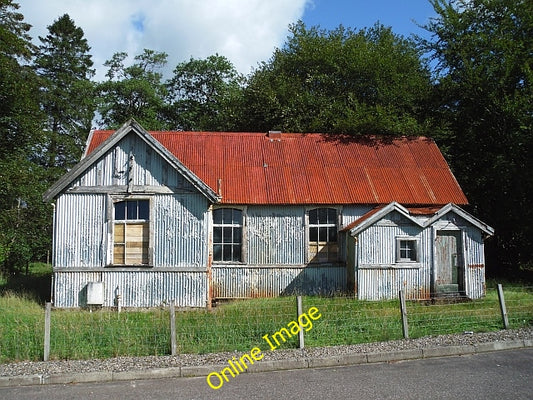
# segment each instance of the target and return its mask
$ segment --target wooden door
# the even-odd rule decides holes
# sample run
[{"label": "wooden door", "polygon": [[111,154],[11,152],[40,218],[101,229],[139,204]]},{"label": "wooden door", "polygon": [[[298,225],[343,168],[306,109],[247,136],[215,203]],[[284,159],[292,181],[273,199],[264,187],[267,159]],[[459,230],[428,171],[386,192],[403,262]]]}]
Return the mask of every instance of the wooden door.
[{"label": "wooden door", "polygon": [[461,231],[455,230],[443,231],[437,231],[435,243],[435,251],[436,255],[434,269],[434,286],[436,294],[443,293],[458,293],[464,291],[463,284],[464,278],[462,235]]}]

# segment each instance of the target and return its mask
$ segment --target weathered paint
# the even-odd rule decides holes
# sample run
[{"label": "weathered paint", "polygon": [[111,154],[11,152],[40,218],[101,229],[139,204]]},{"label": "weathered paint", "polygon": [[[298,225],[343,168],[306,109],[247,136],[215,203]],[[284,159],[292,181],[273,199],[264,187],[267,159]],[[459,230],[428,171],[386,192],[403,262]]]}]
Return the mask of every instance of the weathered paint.
[{"label": "weathered paint", "polygon": [[[457,280],[459,285],[457,293],[464,293],[468,298],[475,299],[485,295],[485,286],[484,248],[482,232],[467,221],[454,213],[447,214],[424,227],[417,225],[393,212],[362,231],[357,237],[348,240],[348,246],[354,246],[354,249],[348,248],[348,269],[352,268],[356,271],[350,284],[357,293],[359,298],[372,300],[397,298],[399,289],[403,289],[408,299],[427,299],[436,294],[439,285],[451,283],[451,271],[440,271],[438,264],[444,258],[449,259],[455,250],[438,246],[439,235],[452,234],[460,241],[456,246],[458,250],[458,262],[461,263]],[[419,248],[419,259],[413,263],[396,262],[397,237],[410,237],[418,240]],[[446,250],[452,253],[443,255],[438,253]],[[427,217],[421,216],[421,221],[428,221]],[[443,282],[446,277],[450,282]]]},{"label": "weathered paint", "polygon": [[213,292],[214,298],[237,298],[274,297],[280,295],[298,294],[309,295],[317,294],[326,295],[345,293],[346,289],[346,268],[342,266],[316,266],[312,265],[306,266],[272,266],[214,265],[212,269],[213,279]]},{"label": "weathered paint", "polygon": [[207,266],[208,250],[209,215],[208,210],[209,205],[204,197],[199,194],[179,194],[177,195],[161,195],[153,196],[153,233],[154,239],[153,250],[154,267],[203,267]]},{"label": "weathered paint", "polygon": [[[435,143],[428,138],[396,138],[392,140],[382,140],[375,138],[358,139],[320,134],[282,134],[275,139],[261,133],[183,132],[151,132],[149,133],[216,193],[221,186],[223,204],[381,204],[395,201],[406,204],[467,204],[467,200]],[[107,139],[113,135],[113,131],[94,131],[88,149],[88,155]]]},{"label": "weathered paint", "polygon": [[117,306],[116,299],[119,294],[121,307],[154,307],[168,305],[173,300],[178,307],[205,307],[207,303],[207,276],[205,271],[186,271],[125,269],[119,270],[101,269],[97,271],[63,270],[54,272],[54,306],[63,308],[82,307],[86,305],[86,287],[89,282],[104,282],[104,307],[112,307]]},{"label": "weathered paint", "polygon": [[472,299],[477,299],[485,296],[486,291],[485,276],[485,263],[483,239],[481,232],[473,227],[466,225],[463,231],[465,254],[465,291],[467,296]]},{"label": "weathered paint", "polygon": [[[209,281],[214,297],[255,297],[294,293],[327,294],[355,290],[361,299],[396,298],[401,287],[409,298],[428,298],[432,288],[432,271],[435,255],[433,245],[438,229],[456,229],[462,231],[465,292],[474,299],[484,294],[483,242],[478,222],[459,211],[464,218],[448,215],[449,204],[431,218],[421,212],[411,214],[403,207],[389,207],[396,201],[412,204],[441,205],[449,201],[465,205],[466,200],[435,144],[427,139],[399,139],[392,142],[339,140],[320,135],[279,135],[276,139],[259,134],[160,132],[149,133],[135,124],[123,128],[100,148],[95,147],[114,132],[108,131],[93,134],[86,158],[44,197],[57,199],[54,245],[55,306],[67,307],[83,305],[83,291],[88,282],[105,282],[105,306],[112,306],[116,294],[120,292],[124,307],[151,307],[175,300],[179,306],[203,307],[210,301]],[[132,196],[150,200],[149,266],[132,268],[112,268],[113,203]],[[368,216],[374,205],[390,202],[389,206],[381,206],[382,213],[373,214],[379,221],[364,226],[355,237],[348,238],[350,230],[339,233],[339,262],[331,265],[308,264],[307,211],[315,206],[328,206],[339,210],[339,227],[355,224]],[[212,238],[211,209],[216,202],[244,209],[243,264],[211,264]],[[418,240],[420,258],[416,262],[398,263],[396,259],[397,237],[412,237]],[[481,227],[488,235],[492,229]]]},{"label": "weathered paint", "polygon": [[106,259],[107,227],[107,197],[103,194],[64,194],[57,199],[54,233],[54,255],[55,267],[59,268],[70,267],[100,267],[104,265]]},{"label": "weathered paint", "polygon": [[174,190],[193,191],[193,186],[177,171],[173,168],[169,168],[168,163],[160,156],[145,142],[140,140],[135,134],[131,133],[123,138],[112,151],[105,154],[76,180],[73,185],[80,190],[84,187],[126,186],[129,184],[137,186],[165,186]]},{"label": "weathered paint", "polygon": [[403,290],[407,299],[424,299],[428,298],[428,292],[425,286],[420,282],[423,278],[419,268],[373,267],[375,268],[359,268],[358,273],[358,278],[359,298],[366,300],[382,300],[399,298],[399,290]]},{"label": "weathered paint", "polygon": [[301,207],[271,207],[256,207],[248,207],[246,211],[245,248],[246,263],[252,265],[283,265],[304,264],[306,256],[305,223],[305,209]]}]

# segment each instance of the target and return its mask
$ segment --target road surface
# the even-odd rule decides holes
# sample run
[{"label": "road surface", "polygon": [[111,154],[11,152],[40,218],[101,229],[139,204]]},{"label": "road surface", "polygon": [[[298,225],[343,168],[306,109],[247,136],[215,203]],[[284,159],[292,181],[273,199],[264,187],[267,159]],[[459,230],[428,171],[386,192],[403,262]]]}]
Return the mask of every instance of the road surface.
[{"label": "road surface", "polygon": [[144,399],[232,399],[296,399],[300,400],[353,399],[371,400],[378,399],[462,399],[533,399],[533,348],[450,357],[415,360],[391,363],[367,364],[342,367],[308,369],[259,373],[244,373],[232,378],[216,391],[209,387],[205,377],[63,385],[53,385],[7,388],[0,388],[0,399],[52,399],[56,400],[85,399]]}]

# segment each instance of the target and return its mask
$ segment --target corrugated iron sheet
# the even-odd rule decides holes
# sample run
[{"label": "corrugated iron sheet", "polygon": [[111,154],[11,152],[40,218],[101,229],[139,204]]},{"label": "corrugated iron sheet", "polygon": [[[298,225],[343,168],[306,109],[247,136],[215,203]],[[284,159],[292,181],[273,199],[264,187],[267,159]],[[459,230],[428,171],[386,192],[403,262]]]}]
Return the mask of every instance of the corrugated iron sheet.
[{"label": "corrugated iron sheet", "polygon": [[346,276],[346,268],[342,266],[269,266],[215,265],[212,270],[213,278],[213,298],[240,298],[273,297],[280,295],[300,294],[305,295],[331,295],[345,292],[347,287]]},{"label": "corrugated iron sheet", "polygon": [[173,299],[178,307],[205,307],[207,303],[207,275],[205,271],[163,271],[155,269],[142,271],[136,270],[65,271],[54,271],[54,307],[67,308],[85,306],[86,298],[86,287],[89,282],[104,282],[104,307],[111,307],[116,306],[116,295],[120,294],[122,307],[155,307],[169,304]]},{"label": "corrugated iron sheet", "polygon": [[[404,204],[467,204],[467,200],[434,141],[426,138],[402,138],[390,140],[382,140],[370,138],[360,139],[318,134],[282,134],[280,139],[274,139],[259,133],[170,132],[149,132],[188,168],[214,191],[218,193],[220,186],[223,204],[380,204],[394,201]],[[93,131],[87,153],[96,149],[114,131]]]},{"label": "corrugated iron sheet", "polygon": [[54,257],[56,267],[96,267],[103,266],[105,262],[106,242],[107,238],[106,203],[106,194],[86,194],[82,195],[72,194],[64,194],[58,198],[58,204],[56,208],[56,213],[54,233],[55,252]]}]

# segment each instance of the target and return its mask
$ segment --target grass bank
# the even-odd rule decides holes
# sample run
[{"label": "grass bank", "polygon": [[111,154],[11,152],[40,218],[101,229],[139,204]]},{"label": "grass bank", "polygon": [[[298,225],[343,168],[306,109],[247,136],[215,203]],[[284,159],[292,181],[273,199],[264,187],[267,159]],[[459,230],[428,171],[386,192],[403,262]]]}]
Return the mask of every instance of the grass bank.
[{"label": "grass bank", "polygon": [[[153,309],[146,311],[122,311],[100,310],[91,312],[84,310],[53,310],[51,321],[51,359],[82,359],[126,356],[169,355],[170,343],[170,318],[168,309]],[[296,318],[296,302],[294,296],[269,299],[254,299],[227,303],[210,310],[177,311],[176,318],[178,350],[182,353],[202,353],[226,351],[247,351],[256,346],[269,348],[261,337],[266,334],[271,335]],[[304,312],[311,307],[318,307],[321,316],[305,334],[306,347],[325,346],[382,341],[403,338],[398,301],[363,301],[347,298],[303,297]],[[496,290],[489,289],[484,299],[453,304],[430,304],[419,302],[407,302],[410,338],[468,331],[484,332],[502,329],[502,323]],[[44,321],[44,308],[33,298],[5,292],[0,298],[0,362],[41,359],[43,351]],[[533,326],[533,287],[506,287],[504,291],[511,328]],[[287,349],[298,345],[294,335],[280,346]]]}]

